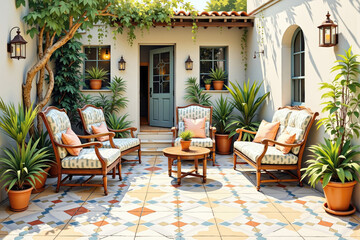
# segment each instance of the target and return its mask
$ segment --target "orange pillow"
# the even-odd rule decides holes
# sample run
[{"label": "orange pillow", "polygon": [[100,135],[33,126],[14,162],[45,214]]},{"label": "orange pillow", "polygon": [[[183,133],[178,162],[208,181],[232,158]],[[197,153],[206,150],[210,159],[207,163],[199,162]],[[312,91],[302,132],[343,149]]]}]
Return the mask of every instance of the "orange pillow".
[{"label": "orange pillow", "polygon": [[[267,138],[266,139],[274,140],[277,134],[280,124],[280,122],[274,122],[270,123],[264,120],[261,123],[253,141],[253,142],[260,143],[263,139]],[[274,145],[273,143],[269,143],[269,146],[273,146]]]},{"label": "orange pillow", "polygon": [[[277,140],[277,142],[281,143],[292,144],[294,143],[296,138],[296,134],[291,135],[288,131],[284,131],[279,137]],[[281,151],[285,154],[289,153],[291,149],[291,147],[286,147],[279,145],[278,146],[276,143],[275,148]]]},{"label": "orange pillow", "polygon": [[[106,125],[103,123],[98,127],[92,125],[91,127],[94,134],[108,133],[109,132]],[[106,136],[98,137],[97,140],[101,142],[109,140],[109,136],[108,135]]]},{"label": "orange pillow", "polygon": [[[81,142],[77,135],[75,134],[71,128],[68,128],[66,132],[67,133],[62,133],[62,137],[61,137],[64,144],[69,145],[73,145],[71,146],[77,145],[81,145]],[[82,149],[82,147],[78,148],[66,148],[66,149],[69,153],[70,154],[74,156],[78,156],[80,152]]]},{"label": "orange pillow", "polygon": [[206,118],[197,119],[193,119],[183,118],[184,123],[185,127],[185,131],[189,130],[193,132],[194,136],[192,137],[197,138],[206,138],[205,127],[205,122]]}]

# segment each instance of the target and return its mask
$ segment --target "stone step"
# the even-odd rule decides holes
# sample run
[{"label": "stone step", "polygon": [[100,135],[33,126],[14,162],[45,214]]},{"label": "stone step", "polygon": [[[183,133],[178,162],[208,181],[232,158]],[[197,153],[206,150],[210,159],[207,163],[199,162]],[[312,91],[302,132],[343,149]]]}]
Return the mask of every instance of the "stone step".
[{"label": "stone step", "polygon": [[[141,151],[141,155],[148,156],[146,155],[151,155],[158,156],[163,155],[162,150],[167,147],[145,147],[142,143]],[[135,152],[132,152],[126,155],[131,155],[133,156],[138,154],[136,150]]]},{"label": "stone step", "polygon": [[139,139],[144,140],[172,140],[172,132],[139,132],[137,136]]},{"label": "stone step", "polygon": [[142,146],[145,147],[154,148],[158,148],[163,147],[163,148],[167,147],[171,147],[172,143],[172,140],[167,140],[169,139],[164,140],[148,139],[142,139],[141,142]]}]

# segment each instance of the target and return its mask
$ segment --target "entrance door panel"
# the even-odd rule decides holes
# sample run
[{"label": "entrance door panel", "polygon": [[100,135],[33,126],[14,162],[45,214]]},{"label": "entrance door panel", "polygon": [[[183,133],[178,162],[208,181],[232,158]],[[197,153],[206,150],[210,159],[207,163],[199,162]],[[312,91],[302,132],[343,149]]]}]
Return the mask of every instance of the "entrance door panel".
[{"label": "entrance door panel", "polygon": [[156,49],[150,51],[150,126],[169,127],[173,127],[173,60],[173,47],[166,47],[164,48]]}]

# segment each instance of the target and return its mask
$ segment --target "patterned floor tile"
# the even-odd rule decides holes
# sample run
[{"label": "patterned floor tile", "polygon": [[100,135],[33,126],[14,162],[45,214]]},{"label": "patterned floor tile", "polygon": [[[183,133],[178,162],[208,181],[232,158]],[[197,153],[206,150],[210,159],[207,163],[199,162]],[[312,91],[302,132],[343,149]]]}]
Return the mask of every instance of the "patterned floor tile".
[{"label": "patterned floor tile", "polygon": [[195,212],[187,212],[185,213],[180,213],[179,218],[179,225],[180,229],[178,234],[176,235],[179,237],[183,237],[186,239],[187,236],[198,237],[196,236],[201,236],[220,237],[220,234],[218,228],[216,224],[215,218],[212,212],[206,212],[208,213],[202,212],[203,213]]},{"label": "patterned floor tile", "polygon": [[140,212],[132,211],[134,212],[122,212],[110,210],[97,230],[97,234],[101,239],[103,235],[104,236],[117,236],[119,240],[119,236],[124,237],[130,237],[134,238],[137,229],[141,214],[141,210]]},{"label": "patterned floor tile", "polygon": [[179,225],[178,221],[179,217],[177,212],[165,212],[145,211],[145,209],[142,213],[138,228],[137,230],[136,237],[162,237],[175,238]]}]

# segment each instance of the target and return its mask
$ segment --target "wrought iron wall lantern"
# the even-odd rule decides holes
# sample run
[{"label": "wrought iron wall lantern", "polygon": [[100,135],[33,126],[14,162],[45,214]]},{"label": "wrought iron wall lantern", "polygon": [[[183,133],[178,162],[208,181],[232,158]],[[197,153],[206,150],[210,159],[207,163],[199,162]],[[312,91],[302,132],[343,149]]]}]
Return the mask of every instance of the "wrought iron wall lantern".
[{"label": "wrought iron wall lantern", "polygon": [[255,59],[261,55],[259,54],[264,54],[264,50],[260,51],[254,51],[253,59],[254,58]]},{"label": "wrought iron wall lantern", "polygon": [[[10,54],[10,58],[15,59],[25,59],[26,57],[26,45],[27,41],[25,41],[23,37],[20,34],[20,28],[18,27],[13,27],[10,31],[10,35],[9,39],[10,39],[9,43],[7,45],[7,50]],[[11,41],[11,34],[13,29],[17,29],[17,34]]]},{"label": "wrought iron wall lantern", "polygon": [[126,62],[123,57],[122,55],[121,58],[118,63],[119,67],[120,72],[121,71],[124,71],[126,67]]},{"label": "wrought iron wall lantern", "polygon": [[190,56],[190,54],[185,62],[185,69],[188,70],[192,70],[193,68],[193,61],[191,60]]},{"label": "wrought iron wall lantern", "polygon": [[319,31],[319,47],[331,47],[337,45],[338,41],[338,37],[337,28],[338,25],[333,22],[330,18],[331,14],[330,16],[329,11],[326,16],[327,18],[319,27],[318,25]]}]

